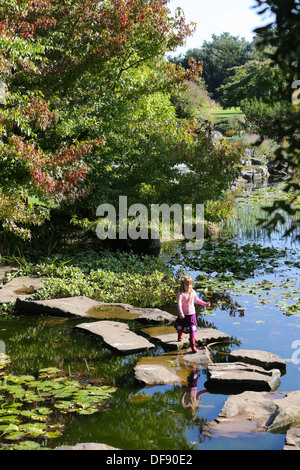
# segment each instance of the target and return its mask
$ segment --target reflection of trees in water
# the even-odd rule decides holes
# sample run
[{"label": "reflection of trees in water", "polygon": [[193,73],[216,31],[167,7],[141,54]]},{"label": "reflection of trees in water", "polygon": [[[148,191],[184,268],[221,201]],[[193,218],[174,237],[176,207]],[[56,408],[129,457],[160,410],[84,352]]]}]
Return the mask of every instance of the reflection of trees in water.
[{"label": "reflection of trees in water", "polygon": [[235,300],[233,299],[231,295],[225,292],[223,293],[218,293],[210,292],[209,297],[207,296],[208,300],[211,302],[211,306],[210,310],[214,310],[219,309],[223,311],[228,311],[229,315],[233,317],[239,316],[237,317],[243,317],[245,312],[243,307]]},{"label": "reflection of trees in water", "polygon": [[100,415],[93,415],[79,422],[75,420],[70,423],[64,434],[64,441],[73,441],[80,433],[80,438],[83,443],[92,435],[96,442],[108,442],[113,446],[124,449],[139,449],[152,450],[156,449],[179,450],[191,450],[191,443],[185,435],[188,430],[203,428],[207,420],[198,414],[192,421],[191,409],[182,407],[182,396],[189,389],[176,386],[168,390],[159,391],[149,395],[145,392],[128,394],[125,390],[118,389],[111,400],[107,412]]}]

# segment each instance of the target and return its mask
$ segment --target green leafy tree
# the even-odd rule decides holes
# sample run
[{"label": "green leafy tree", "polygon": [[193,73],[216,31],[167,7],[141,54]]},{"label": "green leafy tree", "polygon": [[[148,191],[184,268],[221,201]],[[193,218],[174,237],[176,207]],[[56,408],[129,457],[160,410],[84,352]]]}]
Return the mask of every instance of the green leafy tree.
[{"label": "green leafy tree", "polygon": [[[60,206],[80,199],[91,190],[91,182],[99,171],[96,167],[105,166],[106,150],[101,154],[106,142],[105,131],[110,128],[114,117],[114,132],[118,136],[118,117],[124,117],[124,103],[161,91],[165,93],[170,87],[179,85],[185,78],[193,75],[193,68],[188,74],[168,66],[163,59],[165,52],[181,44],[191,30],[179,13],[170,18],[166,1],[122,0],[106,0],[100,3],[93,0],[75,1],[17,1],[10,0],[0,3],[1,81],[6,84],[7,92],[0,109],[1,152],[0,199],[0,213],[3,227],[25,238],[30,238],[29,224],[41,224],[49,215],[49,210],[42,206],[34,207],[27,203],[29,196],[36,196],[48,206],[53,203]],[[137,79],[129,73],[141,66],[151,67],[155,58],[156,64],[152,73],[142,75]]]},{"label": "green leafy tree", "polygon": [[[299,51],[300,7],[298,0],[288,0],[284,2],[277,0],[256,0],[259,13],[272,12],[275,18],[272,22],[265,26],[256,30],[260,37],[260,43],[261,47],[269,47],[270,51],[268,54],[273,68],[278,67],[285,79],[282,87],[280,91],[280,98],[287,103],[291,103],[292,97],[294,91],[293,84],[299,79],[300,71]],[[273,136],[287,139],[288,145],[284,149],[279,148],[275,155],[278,169],[289,166],[294,172],[299,169],[299,137],[300,123],[299,108],[295,107],[295,112],[288,115],[284,121],[278,123],[273,129]],[[294,215],[300,211],[292,207],[292,204],[299,194],[300,187],[299,183],[291,176],[284,190],[294,196],[290,202],[276,200],[272,207],[266,210],[273,215],[272,219],[268,225],[269,229],[277,225],[278,220],[284,220],[284,215],[279,214],[278,209],[283,209],[286,213]],[[292,233],[300,223],[295,222],[289,229],[286,234]],[[274,27],[276,31],[276,35],[274,35]]]},{"label": "green leafy tree", "polygon": [[222,106],[227,107],[234,107],[239,106],[242,100],[264,99],[265,102],[271,103],[277,99],[279,89],[283,79],[282,74],[279,67],[272,67],[270,59],[265,57],[261,60],[250,60],[245,64],[238,67],[234,67],[233,73],[218,90]]},{"label": "green leafy tree", "polygon": [[250,58],[252,50],[252,44],[243,38],[230,35],[230,33],[225,32],[218,36],[213,33],[211,41],[204,41],[203,45],[199,48],[188,50],[185,56],[176,60],[186,67],[189,59],[192,57],[198,61],[203,61],[203,77],[208,91],[214,99],[219,100],[219,95],[218,88],[223,84],[227,78],[233,74],[233,67],[237,67],[246,63]]},{"label": "green leafy tree", "polygon": [[[184,191],[173,194],[174,180],[185,178],[178,170],[177,165],[186,161],[197,137],[193,123],[177,119],[169,94],[182,90],[190,80],[198,80],[203,67],[194,60],[190,60],[188,70],[165,60],[166,53],[176,49],[194,29],[187,24],[180,10],[171,18],[166,0],[75,0],[40,0],[8,0],[0,4],[0,30],[3,47],[0,52],[1,78],[8,90],[0,111],[1,148],[0,213],[3,228],[30,239],[29,223],[40,224],[51,214],[49,208],[55,206],[57,211],[65,215],[65,224],[73,216],[95,218],[97,205],[106,202],[117,204],[119,195],[127,195],[131,201],[160,201],[173,200],[178,194],[179,202],[187,200]],[[202,150],[198,147],[198,159],[213,163],[210,177],[231,174],[225,170],[227,156],[234,165],[236,152],[229,147],[225,149],[226,159],[219,158],[209,134],[209,145]],[[191,188],[192,198],[201,193],[201,176]],[[42,205],[34,206],[30,203],[30,196],[37,196]],[[211,185],[211,197],[216,197],[217,186]]]}]

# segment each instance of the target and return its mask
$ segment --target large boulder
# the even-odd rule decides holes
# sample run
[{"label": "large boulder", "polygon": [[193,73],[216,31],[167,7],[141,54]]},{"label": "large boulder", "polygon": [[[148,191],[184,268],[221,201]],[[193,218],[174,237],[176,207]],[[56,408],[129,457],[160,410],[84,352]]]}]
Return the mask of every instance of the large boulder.
[{"label": "large boulder", "polygon": [[268,431],[275,432],[281,432],[294,425],[300,422],[300,390],[289,392],[264,392],[248,391],[235,395],[229,396],[218,416],[213,422],[208,423],[207,429],[212,429],[221,432],[230,432],[230,429],[234,429],[238,423],[241,428],[242,424],[246,429],[258,432],[264,432]]},{"label": "large boulder", "polygon": [[291,428],[287,431],[285,442],[284,450],[300,450],[300,426],[296,426]]}]

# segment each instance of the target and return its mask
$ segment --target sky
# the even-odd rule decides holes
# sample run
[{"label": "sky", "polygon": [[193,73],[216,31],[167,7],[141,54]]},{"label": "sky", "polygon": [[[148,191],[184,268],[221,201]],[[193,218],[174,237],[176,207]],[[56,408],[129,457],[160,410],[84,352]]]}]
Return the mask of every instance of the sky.
[{"label": "sky", "polygon": [[174,55],[182,53],[189,49],[201,47],[204,40],[210,41],[213,34],[219,35],[224,32],[228,32],[232,35],[241,37],[251,41],[254,35],[253,30],[268,23],[269,17],[264,15],[258,15],[259,8],[251,8],[257,4],[255,0],[170,0],[169,5],[172,15],[178,6],[184,11],[187,22],[193,22],[197,23],[197,29],[193,36],[187,39],[185,47],[177,49]]}]

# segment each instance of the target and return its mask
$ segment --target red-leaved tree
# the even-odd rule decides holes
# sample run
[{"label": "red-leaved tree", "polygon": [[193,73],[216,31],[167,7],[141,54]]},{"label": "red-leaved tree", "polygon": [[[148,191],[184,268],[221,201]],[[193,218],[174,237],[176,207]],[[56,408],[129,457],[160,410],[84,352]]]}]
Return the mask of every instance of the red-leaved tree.
[{"label": "red-leaved tree", "polygon": [[[166,0],[4,0],[0,4],[0,79],[6,88],[5,96],[1,96],[0,113],[0,218],[3,228],[25,238],[30,238],[29,224],[42,224],[49,215],[49,205],[78,200],[86,196],[93,185],[96,165],[106,144],[106,117],[116,105],[116,97],[133,100],[159,91],[166,92],[190,79],[201,71],[201,64],[192,63],[189,71],[172,66],[164,59],[166,52],[175,50],[192,31],[193,27],[185,22],[183,13],[179,11],[174,18],[170,17]],[[156,71],[130,88],[128,84],[128,74],[146,66]],[[37,196],[41,204],[32,205],[30,196]]]}]

